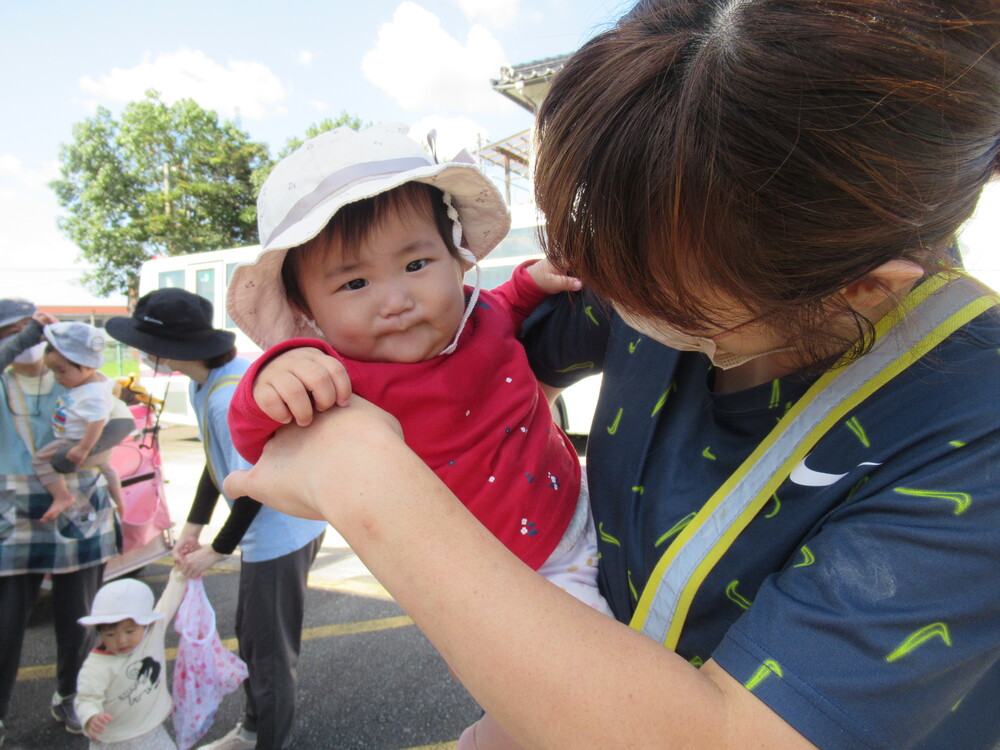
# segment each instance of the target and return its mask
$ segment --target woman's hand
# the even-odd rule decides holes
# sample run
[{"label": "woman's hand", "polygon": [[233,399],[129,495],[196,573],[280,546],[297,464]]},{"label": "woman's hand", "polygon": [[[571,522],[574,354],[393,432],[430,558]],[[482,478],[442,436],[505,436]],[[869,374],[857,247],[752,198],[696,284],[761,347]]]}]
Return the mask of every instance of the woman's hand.
[{"label": "woman's hand", "polygon": [[[267,444],[262,456],[253,469],[233,472],[224,481],[224,490],[229,497],[249,496],[281,512],[298,517],[334,521],[337,514],[337,498],[357,495],[351,489],[360,491],[372,473],[384,473],[391,470],[391,463],[385,460],[386,449],[403,445],[402,430],[394,417],[354,394],[346,407],[318,413],[307,429],[290,424],[282,427]],[[342,478],[345,484],[341,489],[330,477]]]},{"label": "woman's hand", "polygon": [[178,563],[178,567],[184,576],[189,579],[199,578],[225,556],[217,552],[212,547],[205,545],[184,555]]},{"label": "woman's hand", "polygon": [[185,556],[199,549],[201,546],[198,540],[203,526],[199,524],[186,523],[179,537],[172,548],[171,553],[173,559],[179,563],[182,562]]}]

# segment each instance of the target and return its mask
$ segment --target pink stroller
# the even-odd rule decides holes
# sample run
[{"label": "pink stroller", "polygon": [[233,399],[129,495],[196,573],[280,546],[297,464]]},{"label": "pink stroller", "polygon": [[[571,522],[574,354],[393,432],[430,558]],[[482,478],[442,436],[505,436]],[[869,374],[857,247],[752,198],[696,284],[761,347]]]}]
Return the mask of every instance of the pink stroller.
[{"label": "pink stroller", "polygon": [[122,483],[125,511],[122,521],[122,553],[107,562],[104,577],[105,581],[133,572],[163,557],[173,547],[172,524],[165,496],[159,442],[159,418],[163,402],[146,394],[145,390],[131,378],[123,384],[122,397],[128,404],[136,423],[136,431],[116,446],[112,455],[112,464],[117,471]]}]

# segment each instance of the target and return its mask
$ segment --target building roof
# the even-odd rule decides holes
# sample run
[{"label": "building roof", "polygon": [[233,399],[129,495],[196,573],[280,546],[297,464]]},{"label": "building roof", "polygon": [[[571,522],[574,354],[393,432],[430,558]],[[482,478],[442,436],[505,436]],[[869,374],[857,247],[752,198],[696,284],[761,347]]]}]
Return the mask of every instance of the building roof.
[{"label": "building roof", "polygon": [[550,87],[552,79],[564,66],[570,54],[556,56],[501,68],[500,78],[490,80],[494,90],[510,99],[531,113],[536,114]]}]

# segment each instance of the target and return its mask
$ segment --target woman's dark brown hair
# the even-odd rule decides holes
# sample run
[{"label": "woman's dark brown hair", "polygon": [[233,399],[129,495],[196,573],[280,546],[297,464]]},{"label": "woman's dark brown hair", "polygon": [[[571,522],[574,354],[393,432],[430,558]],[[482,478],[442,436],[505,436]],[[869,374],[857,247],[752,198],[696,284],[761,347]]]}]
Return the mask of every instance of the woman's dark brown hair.
[{"label": "woman's dark brown hair", "polygon": [[[820,342],[831,311],[831,295],[888,260],[909,259],[931,272],[945,266],[957,227],[972,213],[981,189],[997,167],[1000,132],[1000,3],[990,0],[642,0],[613,28],[584,45],[558,74],[540,112],[537,129],[536,198],[547,219],[546,253],[598,292],[629,312],[655,316],[693,333],[715,329],[721,300],[736,301],[749,317],[766,316],[790,337]],[[867,321],[855,315],[861,341],[868,331]],[[815,351],[831,351],[829,337]]]},{"label": "woman's dark brown hair", "polygon": [[342,207],[316,236],[303,245],[288,252],[282,265],[281,276],[287,300],[297,310],[312,315],[299,284],[300,273],[313,259],[325,253],[332,242],[336,241],[350,253],[358,253],[362,245],[379,224],[390,216],[415,210],[429,212],[442,239],[453,258],[461,260],[453,239],[453,223],[448,214],[442,191],[434,186],[418,182],[408,182],[396,188]]}]

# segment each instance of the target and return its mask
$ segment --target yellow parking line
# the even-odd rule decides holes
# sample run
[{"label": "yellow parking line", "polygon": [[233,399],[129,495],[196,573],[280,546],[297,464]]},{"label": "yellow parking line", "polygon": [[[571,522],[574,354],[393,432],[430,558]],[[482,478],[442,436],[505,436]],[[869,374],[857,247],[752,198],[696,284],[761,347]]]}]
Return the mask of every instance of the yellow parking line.
[{"label": "yellow parking line", "polygon": [[[342,623],[305,629],[302,634],[303,641],[348,635],[368,633],[411,626],[414,622],[407,615],[397,616],[357,622]],[[55,677],[56,669],[54,664],[20,668],[17,675],[17,681],[24,681]],[[230,651],[236,652],[238,647],[236,638],[230,638],[222,641],[223,645]],[[176,658],[176,648],[166,649],[166,657],[170,662]]]},{"label": "yellow parking line", "polygon": [[432,744],[428,745],[410,748],[405,750],[451,750],[457,747],[457,740],[452,742]]}]

